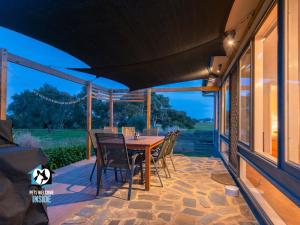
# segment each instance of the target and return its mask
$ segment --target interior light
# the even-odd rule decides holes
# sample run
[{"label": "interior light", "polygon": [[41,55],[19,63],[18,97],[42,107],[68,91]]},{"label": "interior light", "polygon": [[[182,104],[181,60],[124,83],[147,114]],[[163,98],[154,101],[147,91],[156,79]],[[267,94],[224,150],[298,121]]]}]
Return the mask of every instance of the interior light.
[{"label": "interior light", "polygon": [[233,39],[229,39],[227,43],[229,44],[227,45],[233,46],[234,44],[234,40]]},{"label": "interior light", "polygon": [[236,31],[234,30],[230,30],[232,31],[225,32],[225,34],[227,41],[226,41],[229,46],[233,46],[235,43],[235,39]]},{"label": "interior light", "polygon": [[222,64],[218,64],[218,68],[216,72],[219,74],[220,73],[222,68]]}]

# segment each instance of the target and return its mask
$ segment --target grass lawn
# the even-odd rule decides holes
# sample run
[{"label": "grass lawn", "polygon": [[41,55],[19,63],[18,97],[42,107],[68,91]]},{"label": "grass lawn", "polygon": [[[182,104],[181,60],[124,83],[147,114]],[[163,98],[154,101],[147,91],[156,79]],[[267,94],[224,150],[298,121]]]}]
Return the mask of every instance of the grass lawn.
[{"label": "grass lawn", "polygon": [[213,131],[214,127],[214,123],[212,122],[201,122],[197,123],[194,127],[195,128],[188,131],[191,131],[195,130],[202,131]]},{"label": "grass lawn", "polygon": [[79,129],[60,129],[48,131],[47,129],[15,129],[13,130],[14,136],[17,140],[19,136],[23,134],[30,133],[33,137],[38,139],[39,142],[42,149],[45,149],[59,147],[84,144],[85,142],[86,133],[85,130]]},{"label": "grass lawn", "polygon": [[[196,124],[196,125],[193,129],[183,130],[178,138],[175,148],[175,153],[179,153],[192,156],[208,156],[212,155],[213,141],[213,123],[209,122],[201,122]],[[42,149],[57,148],[57,147],[74,146],[85,144],[86,132],[82,129],[65,129],[48,131],[47,129],[14,129],[14,136],[17,140],[22,134],[29,133],[38,140]]]},{"label": "grass lawn", "polygon": [[182,131],[177,140],[176,145],[174,151],[176,153],[183,154],[189,156],[203,156],[208,157],[212,155],[213,151],[213,123],[209,122],[199,122],[201,123],[197,123],[194,129],[190,129]]}]

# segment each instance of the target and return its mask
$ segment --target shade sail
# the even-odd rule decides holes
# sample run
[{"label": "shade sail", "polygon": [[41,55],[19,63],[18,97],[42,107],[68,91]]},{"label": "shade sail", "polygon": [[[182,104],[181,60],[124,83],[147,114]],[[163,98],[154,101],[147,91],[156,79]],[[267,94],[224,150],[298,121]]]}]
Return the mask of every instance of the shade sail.
[{"label": "shade sail", "polygon": [[125,84],[132,89],[136,89],[169,83],[203,78],[207,77],[210,58],[215,55],[225,55],[222,43],[226,22],[234,0],[147,0],[143,1],[133,0],[74,0],[70,1],[60,0],[55,1],[47,0],[28,0],[24,1],[16,0],[0,0],[0,25],[29,36],[58,48],[78,58],[89,65],[91,69],[73,68],[78,70],[112,79]]}]

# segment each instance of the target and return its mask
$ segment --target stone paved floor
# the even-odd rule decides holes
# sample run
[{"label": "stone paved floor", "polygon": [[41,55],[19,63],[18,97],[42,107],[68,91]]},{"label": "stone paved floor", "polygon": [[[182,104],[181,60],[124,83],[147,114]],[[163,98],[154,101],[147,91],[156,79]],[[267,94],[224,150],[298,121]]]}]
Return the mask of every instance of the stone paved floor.
[{"label": "stone paved floor", "polygon": [[63,224],[88,224],[111,225],[162,225],[166,224],[187,225],[201,224],[202,225],[211,224],[220,225],[224,224],[237,225],[235,224],[245,225],[258,224],[244,200],[241,196],[237,197],[229,197],[224,194],[224,185],[216,182],[210,178],[212,172],[227,172],[221,160],[216,158],[201,158],[180,156],[175,156],[175,162],[178,168],[175,173],[170,165],[171,178],[166,179],[162,170],[160,173],[163,178],[164,188],[159,187],[157,176],[152,175],[152,184],[150,192],[143,191],[143,186],[138,184],[140,176],[136,176],[131,202],[126,200],[128,184],[117,184],[113,181],[105,182],[102,191],[101,197],[88,201],[79,208],[76,212],[63,222]]}]

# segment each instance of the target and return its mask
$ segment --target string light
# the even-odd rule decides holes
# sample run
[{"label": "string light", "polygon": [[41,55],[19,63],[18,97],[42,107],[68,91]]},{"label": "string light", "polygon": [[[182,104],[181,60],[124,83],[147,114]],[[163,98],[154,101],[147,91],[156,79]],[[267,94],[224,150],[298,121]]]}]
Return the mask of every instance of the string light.
[{"label": "string light", "polygon": [[60,101],[49,98],[39,93],[34,90],[32,92],[36,95],[43,99],[44,100],[45,100],[52,103],[63,105],[70,105],[78,103],[81,101],[83,101],[86,97],[87,99],[87,95],[84,96],[78,99],[71,101]]},{"label": "string light", "polygon": [[[52,99],[41,94],[34,90],[31,91],[37,96],[44,100],[55,104],[64,105],[70,105],[78,103],[81,101],[83,101],[86,97],[87,99],[87,95],[84,96],[78,99],[70,101],[60,101],[53,99]],[[11,74],[15,75],[14,71],[7,65],[7,71]]]}]

